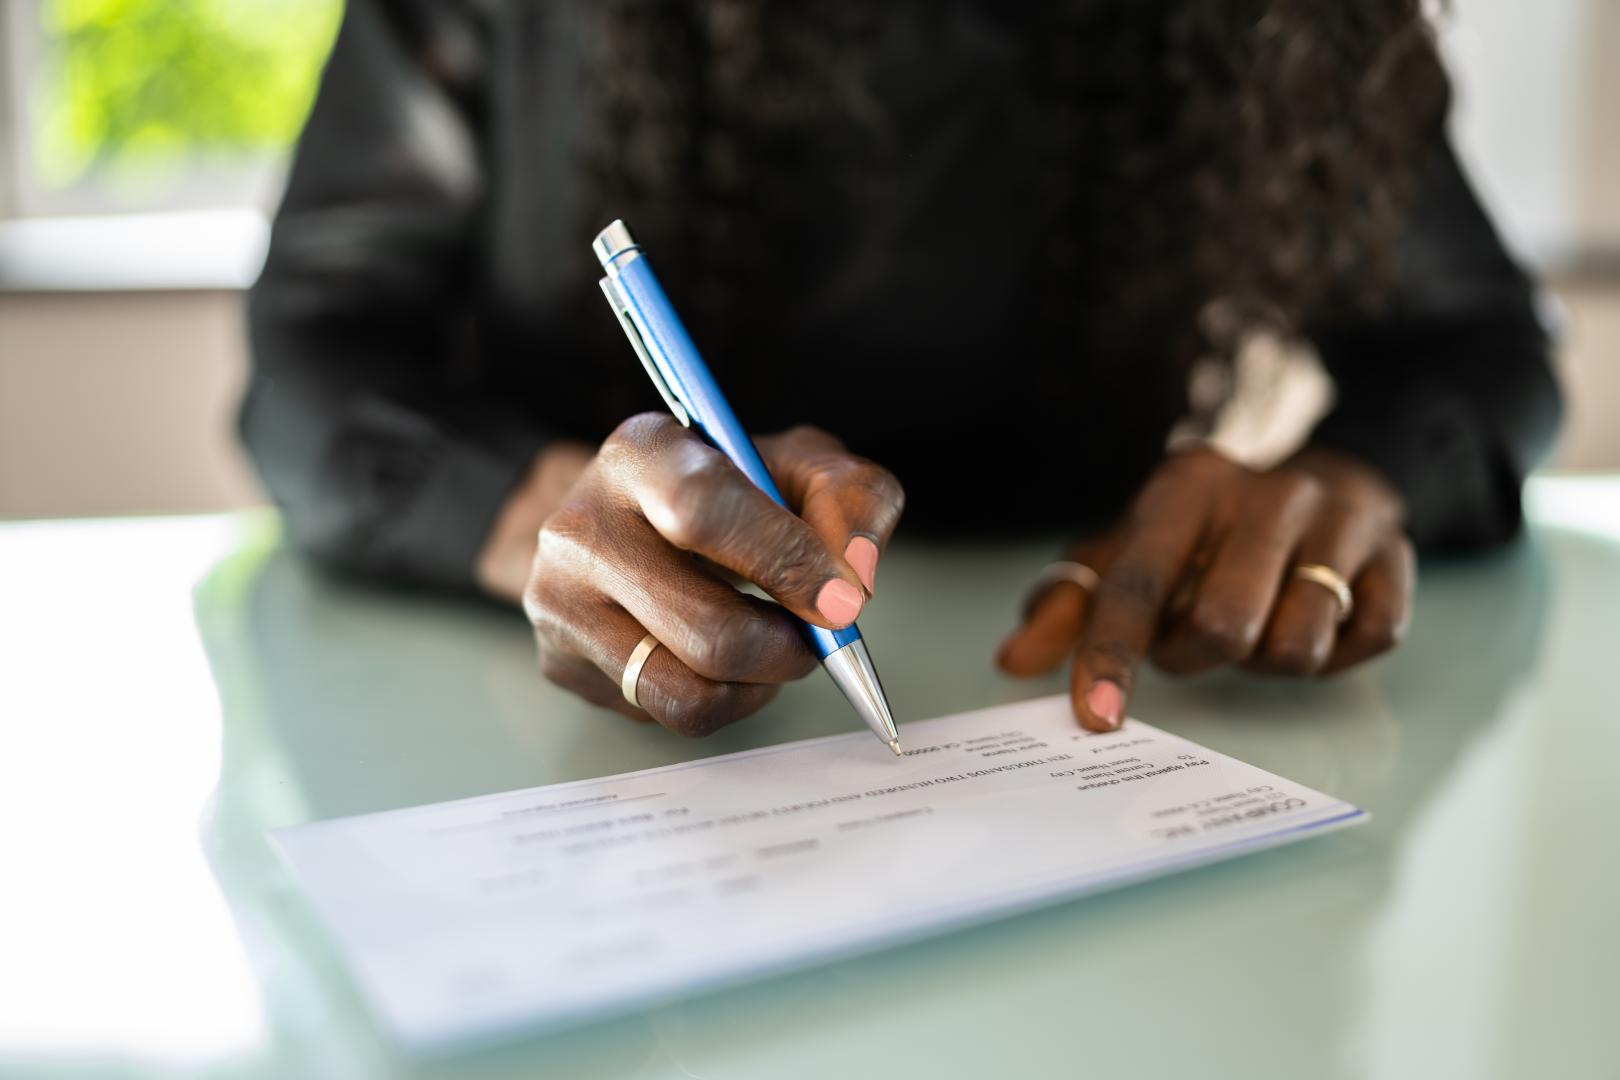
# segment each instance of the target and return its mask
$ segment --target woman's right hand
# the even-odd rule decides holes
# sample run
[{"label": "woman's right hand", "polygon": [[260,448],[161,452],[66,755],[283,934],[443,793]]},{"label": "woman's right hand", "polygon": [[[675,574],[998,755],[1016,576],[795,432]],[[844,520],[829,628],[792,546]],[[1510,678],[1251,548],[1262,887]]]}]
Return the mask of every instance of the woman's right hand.
[{"label": "woman's right hand", "polygon": [[[830,630],[853,623],[871,592],[877,560],[900,516],[904,496],[894,476],[872,462],[850,455],[835,437],[806,426],[755,441],[792,513],[774,503],[722,454],[665,414],[642,414],[624,422],[606,441],[541,528],[523,605],[536,633],[541,670],[550,680],[592,702],[687,735],[703,735],[760,709],[784,683],[813,671],[817,661],[788,613]],[[653,651],[639,676],[637,709],[621,693],[620,679],[634,647],[649,633],[664,647]],[[739,592],[721,574],[726,571],[759,586],[775,603]]]}]

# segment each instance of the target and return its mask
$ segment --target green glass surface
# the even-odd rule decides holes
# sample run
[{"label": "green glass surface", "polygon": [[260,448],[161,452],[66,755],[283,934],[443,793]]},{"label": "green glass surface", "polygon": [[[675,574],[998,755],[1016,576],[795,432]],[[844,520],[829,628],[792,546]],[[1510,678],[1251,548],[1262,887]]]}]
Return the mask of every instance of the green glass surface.
[{"label": "green glass surface", "polygon": [[[521,616],[489,605],[387,592],[327,577],[285,552],[270,514],[0,525],[0,1064],[4,1076],[559,1077],[1109,1076],[1603,1078],[1620,1077],[1620,1046],[1611,1019],[1620,995],[1620,719],[1611,703],[1620,655],[1620,476],[1545,476],[1532,482],[1529,535],[1504,552],[1424,563],[1414,627],[1395,656],[1329,682],[1282,681],[1225,673],[1182,682],[1148,674],[1132,707],[1140,718],[1371,810],[1369,826],[970,930],[567,1031],[440,1059],[404,1058],[370,1019],[331,946],[265,842],[268,827],[642,768],[857,726],[824,676],[793,686],[757,718],[696,743],[589,708],[541,680]],[[1017,683],[994,674],[989,658],[1056,539],[1011,546],[930,546],[901,539],[884,560],[863,629],[902,722],[1058,691],[1062,679]]]}]

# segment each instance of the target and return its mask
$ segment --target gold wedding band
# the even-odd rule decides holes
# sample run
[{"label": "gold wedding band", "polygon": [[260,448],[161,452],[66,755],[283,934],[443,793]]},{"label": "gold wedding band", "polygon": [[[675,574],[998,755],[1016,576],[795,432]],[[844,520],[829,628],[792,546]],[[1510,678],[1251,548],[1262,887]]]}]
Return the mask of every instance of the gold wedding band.
[{"label": "gold wedding band", "polygon": [[621,690],[626,700],[635,707],[641,708],[637,689],[640,676],[645,665],[652,654],[661,644],[652,634],[647,634],[637,645],[630,655],[621,677]]},{"label": "gold wedding band", "polygon": [[1031,590],[1031,595],[1036,595],[1051,585],[1064,581],[1073,583],[1089,594],[1100,583],[1100,576],[1094,569],[1082,563],[1071,560],[1060,560],[1047,565],[1037,577]]},{"label": "gold wedding band", "polygon": [[1300,564],[1294,568],[1293,573],[1296,577],[1318,584],[1331,592],[1337,601],[1339,610],[1337,621],[1341,624],[1349,619],[1353,610],[1353,596],[1349,584],[1344,577],[1330,567],[1320,564]]}]

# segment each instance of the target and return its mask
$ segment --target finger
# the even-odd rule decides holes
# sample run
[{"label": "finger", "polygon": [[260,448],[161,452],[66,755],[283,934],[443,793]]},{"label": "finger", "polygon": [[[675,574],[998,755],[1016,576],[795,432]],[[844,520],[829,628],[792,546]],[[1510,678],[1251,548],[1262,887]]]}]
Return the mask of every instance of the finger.
[{"label": "finger", "polygon": [[[1017,677],[1030,677],[1047,673],[1072,654],[1084,621],[1091,585],[1083,585],[1072,579],[1060,577],[1038,582],[1026,598],[1021,623],[998,647],[996,663],[1006,672]],[[1108,564],[1119,539],[1114,531],[1075,543],[1065,554],[1063,560],[1077,563],[1096,574]]]},{"label": "finger", "polygon": [[996,663],[1004,672],[1017,677],[1030,677],[1045,674],[1056,668],[1072,651],[1083,623],[1087,600],[1086,590],[1073,581],[1058,581],[1037,597],[1025,622],[1006,639],[997,652]]},{"label": "finger", "polygon": [[655,722],[645,711],[632,705],[623,696],[621,686],[613,681],[594,664],[580,656],[542,645],[539,656],[540,670],[549,681],[595,705],[612,710],[638,722],[651,724]]},{"label": "finger", "polygon": [[1071,694],[1077,717],[1086,728],[1098,731],[1114,730],[1123,722],[1136,669],[1151,642],[1165,605],[1202,537],[1207,517],[1210,488],[1196,468],[1174,465],[1164,468],[1143,492],[1133,510],[1118,552],[1105,570],[1090,600],[1071,678]]},{"label": "finger", "polygon": [[1388,651],[1400,641],[1409,625],[1416,577],[1414,552],[1409,540],[1402,536],[1384,547],[1353,584],[1354,614],[1341,630],[1337,645],[1322,670],[1322,674],[1334,674]]},{"label": "finger", "polygon": [[631,534],[600,560],[596,584],[688,667],[702,676],[718,682],[780,683],[802,678],[813,670],[817,664],[796,623],[781,606],[740,592],[705,572],[694,557],[669,545],[646,521],[636,516],[620,528]]},{"label": "finger", "polygon": [[876,565],[904,510],[904,492],[896,476],[875,463],[849,454],[838,439],[814,427],[800,427],[760,441],[760,449],[788,505],[810,525],[832,551],[840,552],[858,576],[869,595],[874,591]]},{"label": "finger", "polygon": [[[757,710],[773,698],[779,688],[775,685],[708,680],[681,662],[668,648],[657,648],[648,656],[637,681],[637,694],[641,710],[667,729],[686,736],[704,736]],[[595,665],[614,687],[619,685],[633,650],[647,634],[645,628],[625,611],[604,598],[593,602],[587,618],[570,618],[565,626],[547,625],[541,629],[546,635],[545,655],[555,650],[577,654]]]},{"label": "finger", "polygon": [[836,558],[808,524],[773,501],[718,451],[686,432],[687,437],[674,436],[640,468],[631,485],[634,497],[648,521],[668,542],[741,574],[803,619],[824,627],[837,628],[854,622],[866,598],[857,575],[841,558]]},{"label": "finger", "polygon": [[[1289,572],[1263,638],[1247,667],[1263,673],[1302,676],[1315,675],[1325,666],[1337,642],[1342,613],[1337,595],[1323,584]],[[1315,564],[1329,567],[1347,582],[1354,581],[1373,553],[1375,522],[1347,508],[1335,508],[1320,518],[1295,551],[1291,567]]]},{"label": "finger", "polygon": [[1284,582],[1294,550],[1321,502],[1320,486],[1313,480],[1298,473],[1272,473],[1260,481],[1261,489],[1219,543],[1182,614],[1173,618],[1153,649],[1153,660],[1164,670],[1177,674],[1191,674],[1246,660],[1258,646]]}]

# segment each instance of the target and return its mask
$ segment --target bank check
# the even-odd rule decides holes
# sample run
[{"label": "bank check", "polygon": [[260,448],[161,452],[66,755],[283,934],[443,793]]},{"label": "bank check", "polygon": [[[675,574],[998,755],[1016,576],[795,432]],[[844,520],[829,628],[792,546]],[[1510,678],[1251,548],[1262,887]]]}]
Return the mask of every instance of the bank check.
[{"label": "bank check", "polygon": [[1107,736],[1079,730],[1061,696],[903,725],[904,758],[896,759],[864,730],[632,773],[285,828],[271,834],[380,1019],[408,1046],[430,1048],[587,1020],[734,982],[841,957],[1299,839],[1366,819],[1358,808],[1133,720]]}]

